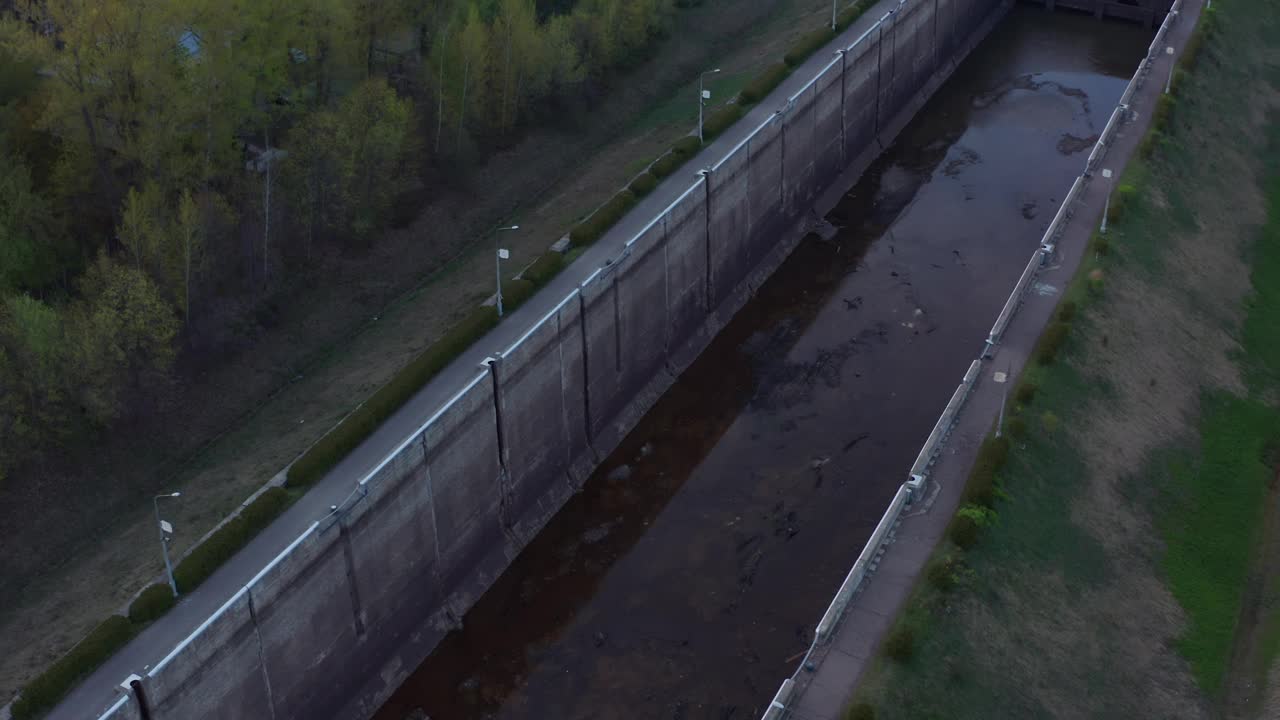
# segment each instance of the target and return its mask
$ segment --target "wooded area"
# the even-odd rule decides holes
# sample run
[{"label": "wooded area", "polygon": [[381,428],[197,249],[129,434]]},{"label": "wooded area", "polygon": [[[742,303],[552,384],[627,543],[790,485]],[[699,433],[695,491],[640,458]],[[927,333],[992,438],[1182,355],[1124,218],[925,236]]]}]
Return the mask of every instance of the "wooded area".
[{"label": "wooded area", "polygon": [[373,245],[390,225],[407,222],[416,203],[460,169],[513,140],[528,123],[572,121],[606,85],[610,74],[636,57],[669,23],[674,0],[378,0],[0,0],[0,475],[39,466],[42,457],[152,409],[172,381],[177,359],[235,345],[238,323],[293,275],[313,267],[318,253],[358,252]]}]

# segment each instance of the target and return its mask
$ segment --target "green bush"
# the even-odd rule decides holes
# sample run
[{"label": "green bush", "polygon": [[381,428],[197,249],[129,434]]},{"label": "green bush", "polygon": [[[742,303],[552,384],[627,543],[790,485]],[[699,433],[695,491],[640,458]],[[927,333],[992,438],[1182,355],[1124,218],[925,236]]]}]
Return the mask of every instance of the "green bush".
[{"label": "green bush", "polygon": [[841,31],[845,30],[872,7],[875,5],[875,0],[859,0],[859,1],[839,14],[837,18],[837,29]]},{"label": "green bush", "polygon": [[982,529],[972,517],[964,517],[957,515],[950,524],[948,533],[952,542],[961,549],[968,550],[976,544]]},{"label": "green bush", "polygon": [[286,509],[290,502],[290,495],[282,486],[269,488],[241,511],[241,516],[245,521],[247,530],[254,535],[273,521]]},{"label": "green bush", "polygon": [[189,594],[248,542],[252,535],[243,517],[237,516],[227,521],[213,534],[191,550],[187,556],[181,560],[174,569],[174,576],[180,591]]},{"label": "green bush", "polygon": [[23,687],[20,698],[13,703],[11,710],[13,720],[32,720],[46,713],[71,689],[96,669],[107,659],[127,643],[134,635],[135,629],[128,619],[119,615],[113,615],[94,629],[68,653]]},{"label": "green bush", "polygon": [[503,280],[503,296],[504,312],[510,312],[519,307],[537,292],[537,287],[530,280],[523,278],[516,278],[508,280]]},{"label": "green bush", "polygon": [[704,121],[704,136],[708,139],[716,137],[734,124],[744,113],[743,107],[735,102],[723,106],[711,113]]},{"label": "green bush", "polygon": [[1059,321],[1068,323],[1074,320],[1078,309],[1075,302],[1070,300],[1062,302],[1058,310],[1057,317]]},{"label": "green bush", "polygon": [[1176,100],[1173,95],[1167,94],[1163,94],[1159,96],[1153,118],[1153,127],[1163,132],[1167,132],[1172,121],[1176,104]]},{"label": "green bush", "polygon": [[875,713],[874,706],[865,702],[861,702],[850,706],[846,714],[846,720],[875,720]]},{"label": "green bush", "polygon": [[658,178],[650,172],[645,172],[635,178],[628,186],[629,191],[638,198],[646,196],[655,189],[658,184]]},{"label": "green bush", "polygon": [[910,661],[914,655],[915,649],[914,631],[908,626],[900,623],[891,630],[885,641],[884,651],[886,656],[895,662],[905,663]]},{"label": "green bush", "polygon": [[397,410],[435,375],[463,351],[498,323],[496,308],[487,306],[476,308],[398,373],[363,404],[321,439],[289,468],[285,487],[307,487],[322,476],[361,442],[384,420]]},{"label": "green bush", "polygon": [[697,137],[692,135],[688,135],[681,138],[672,145],[672,152],[687,159],[692,157],[697,154],[701,147],[701,143]]},{"label": "green bush", "polygon": [[932,562],[927,569],[927,579],[930,585],[940,592],[949,592],[959,584],[958,574],[960,562],[956,555],[948,554]]},{"label": "green bush", "polygon": [[996,496],[996,476],[1007,463],[1010,447],[1010,442],[1007,436],[997,438],[990,434],[982,443],[965,489],[965,502],[975,505],[989,507],[993,506]]},{"label": "green bush", "polygon": [[1053,363],[1064,346],[1069,335],[1071,324],[1066,322],[1056,321],[1049,325],[1037,346],[1036,355],[1037,362],[1042,365],[1048,365]]},{"label": "green bush", "polygon": [[742,90],[739,95],[739,105],[751,105],[761,101],[788,76],[791,68],[784,62],[770,66],[750,81]]},{"label": "green bush", "polygon": [[836,36],[830,27],[824,27],[818,30],[813,31],[801,37],[797,42],[792,45],[784,56],[784,62],[789,66],[794,68],[802,64],[808,57],[828,43]]},{"label": "green bush", "polygon": [[597,240],[637,203],[636,196],[628,190],[622,190],[594,212],[591,216],[572,228],[570,232],[571,246],[578,247],[589,245]]},{"label": "green bush", "polygon": [[176,602],[171,588],[165,583],[156,583],[145,588],[130,605],[128,612],[128,619],[136,625],[144,625],[164,615]]},{"label": "green bush", "polygon": [[1025,420],[1022,416],[1016,415],[1008,419],[1007,428],[1007,434],[1012,438],[1019,440],[1026,438],[1027,434],[1027,425]]},{"label": "green bush", "polygon": [[1149,160],[1158,148],[1163,144],[1164,138],[1164,134],[1152,127],[1143,138],[1139,146],[1139,154],[1142,159]]},{"label": "green bush", "polygon": [[666,178],[675,172],[687,159],[674,153],[668,152],[662,156],[650,167],[649,172],[658,178]]},{"label": "green bush", "polygon": [[1107,217],[1109,223],[1114,224],[1122,221],[1126,211],[1134,201],[1138,192],[1137,187],[1131,184],[1122,184],[1116,188],[1111,197],[1108,208]]},{"label": "green bush", "polygon": [[1110,254],[1110,241],[1104,236],[1099,234],[1095,234],[1092,244],[1093,250],[1097,256],[1104,257]]},{"label": "green bush", "polygon": [[1020,384],[1015,392],[1015,403],[1022,406],[1029,405],[1033,400],[1038,389],[1038,385],[1031,381],[1025,381]]},{"label": "green bush", "polygon": [[565,264],[564,254],[554,251],[549,251],[541,255],[538,259],[522,272],[522,277],[530,281],[537,287],[543,287],[556,275],[562,270]]}]

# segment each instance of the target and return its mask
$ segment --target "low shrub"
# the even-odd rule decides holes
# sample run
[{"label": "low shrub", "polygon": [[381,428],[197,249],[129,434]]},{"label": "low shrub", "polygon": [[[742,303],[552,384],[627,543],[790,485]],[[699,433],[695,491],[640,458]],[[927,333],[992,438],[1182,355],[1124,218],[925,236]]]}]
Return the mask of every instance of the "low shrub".
[{"label": "low shrub", "polygon": [[1049,365],[1053,363],[1064,346],[1069,335],[1071,324],[1066,322],[1056,321],[1049,325],[1037,346],[1036,355],[1037,362],[1042,365]]},{"label": "low shrub", "polygon": [[1025,419],[1019,415],[1015,415],[1008,420],[1007,427],[1007,434],[1012,438],[1016,440],[1021,440],[1027,438],[1027,425]]},{"label": "low shrub", "polygon": [[628,186],[628,190],[638,198],[644,197],[654,190],[658,184],[658,178],[650,172],[645,172],[636,177]]},{"label": "low shrub", "polygon": [[243,517],[237,516],[230,519],[215,532],[194,548],[178,563],[173,572],[180,592],[189,593],[196,588],[241,548],[252,536]]},{"label": "low shrub", "polygon": [[1149,160],[1158,148],[1161,147],[1164,141],[1164,133],[1153,128],[1143,137],[1138,149],[1140,157],[1145,160]]},{"label": "low shrub", "polygon": [[668,177],[676,171],[688,159],[671,152],[668,152],[662,156],[650,166],[649,172],[659,179]]},{"label": "low shrub", "polygon": [[70,690],[128,642],[134,636],[135,628],[125,616],[113,615],[94,629],[68,653],[23,687],[20,698],[11,705],[11,717],[15,720],[32,720],[46,713]]},{"label": "low shrub", "polygon": [[306,487],[322,476],[361,442],[384,420],[400,407],[438,372],[468,347],[498,323],[495,307],[478,307],[426,349],[364,403],[322,438],[289,468],[285,487]]},{"label": "low shrub", "polygon": [[884,648],[885,655],[892,660],[902,663],[907,663],[913,658],[915,650],[915,643],[914,632],[909,626],[900,623],[891,630],[885,641]]},{"label": "low shrub", "polygon": [[1007,436],[997,437],[989,435],[980,446],[976,460],[965,489],[965,501],[971,504],[989,507],[993,506],[996,496],[996,476],[1007,463],[1010,447],[1010,442]]},{"label": "low shrub", "polygon": [[739,105],[751,105],[761,101],[788,76],[791,68],[783,61],[767,68],[748,83],[739,94]]},{"label": "low shrub", "polygon": [[571,245],[578,247],[589,245],[594,242],[616,223],[620,218],[636,204],[636,196],[628,190],[622,190],[616,194],[589,217],[571,229],[570,234]]},{"label": "low shrub", "polygon": [[565,267],[565,259],[563,254],[555,251],[547,251],[522,272],[522,277],[530,281],[537,287],[543,287]]},{"label": "low shrub", "polygon": [[255,533],[264,528],[274,520],[286,509],[290,502],[289,493],[282,487],[270,487],[240,512],[250,533]]},{"label": "low shrub", "polygon": [[165,583],[155,583],[144,589],[130,605],[128,612],[128,619],[136,625],[144,625],[162,616],[175,604],[176,600],[169,585]]},{"label": "low shrub", "polygon": [[736,103],[732,103],[720,107],[705,118],[704,123],[704,137],[710,139],[719,135],[734,124],[744,113],[742,106]]},{"label": "low shrub", "polygon": [[1060,427],[1060,421],[1057,415],[1049,411],[1044,411],[1041,416],[1041,424],[1047,434],[1053,434]]},{"label": "low shrub", "polygon": [[974,519],[957,515],[951,522],[948,532],[951,541],[961,549],[967,550],[976,545],[981,533],[981,529]]},{"label": "low shrub", "polygon": [[846,720],[875,720],[876,716],[874,708],[871,704],[864,702],[860,702],[849,707],[845,716]]},{"label": "low shrub", "polygon": [[1172,121],[1177,102],[1174,96],[1170,94],[1163,94],[1159,96],[1153,116],[1153,122],[1152,127],[1163,132],[1167,132]]},{"label": "low shrub", "polygon": [[1095,254],[1101,257],[1109,255],[1111,247],[1108,239],[1104,236],[1099,234],[1095,234],[1092,244],[1092,247]]},{"label": "low shrub", "polygon": [[503,281],[503,296],[504,312],[514,311],[536,293],[537,287],[529,280],[522,277]]},{"label": "low shrub", "polygon": [[1138,188],[1131,184],[1122,184],[1115,189],[1111,196],[1107,212],[1108,223],[1115,224],[1123,220],[1125,213],[1137,197]]},{"label": "low shrub", "polygon": [[995,512],[988,507],[966,504],[958,510],[949,527],[948,534],[954,544],[963,549],[968,550],[976,544],[983,530],[995,521]]},{"label": "low shrub", "polygon": [[860,0],[840,13],[837,18],[837,29],[841,31],[845,30],[872,7],[875,5],[875,0]]},{"label": "low shrub", "polygon": [[1015,400],[1016,404],[1024,406],[1029,405],[1033,400],[1038,390],[1038,385],[1031,381],[1025,381],[1020,384],[1015,392]]},{"label": "low shrub", "polygon": [[833,30],[827,26],[804,35],[790,47],[784,57],[785,64],[793,68],[798,66],[819,49],[831,41],[835,36]]},{"label": "low shrub", "polygon": [[1068,323],[1074,320],[1078,309],[1075,302],[1069,300],[1063,302],[1060,306],[1057,313],[1057,317],[1059,321]]},{"label": "low shrub", "polygon": [[698,138],[692,135],[688,135],[681,138],[673,144],[671,151],[675,154],[683,157],[686,159],[695,155],[701,149],[701,144]]},{"label": "low shrub", "polygon": [[927,570],[927,579],[930,585],[940,592],[949,592],[959,584],[959,578],[960,560],[954,555],[949,554],[932,561]]}]

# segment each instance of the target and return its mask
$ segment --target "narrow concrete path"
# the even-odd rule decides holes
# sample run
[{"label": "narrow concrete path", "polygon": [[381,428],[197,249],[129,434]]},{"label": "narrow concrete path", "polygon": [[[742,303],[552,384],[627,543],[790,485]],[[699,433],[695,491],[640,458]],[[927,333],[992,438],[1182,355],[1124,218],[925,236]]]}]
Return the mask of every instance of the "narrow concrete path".
[{"label": "narrow concrete path", "polygon": [[[996,422],[1007,389],[1011,390],[1041,333],[1055,311],[1062,292],[1077,271],[1104,210],[1108,186],[1098,177],[1087,186],[1072,219],[1059,241],[1057,254],[1036,278],[992,358],[985,361],[981,375],[932,470],[923,502],[917,502],[904,513],[891,544],[887,545],[876,572],[862,583],[833,639],[810,658],[814,670],[801,669],[795,679],[798,687],[789,717],[798,720],[833,720],[841,718],[859,681],[870,663],[959,505],[964,486],[983,439]],[[1118,176],[1135,152],[1151,121],[1152,113],[1168,77],[1200,15],[1204,0],[1185,0],[1180,19],[1171,29],[1168,44],[1175,48],[1176,56],[1160,54],[1143,88],[1135,94],[1131,107],[1138,112],[1138,120],[1123,125],[1102,164]],[[1028,237],[1026,250],[1030,256],[1040,238]],[[995,373],[1009,373],[1005,383],[996,381]],[[985,338],[974,338],[975,351]],[[859,549],[850,549],[851,563]]]},{"label": "narrow concrete path", "polygon": [[116,699],[120,683],[132,673],[141,674],[190,634],[314,522],[349,496],[360,480],[462,388],[478,372],[481,362],[494,352],[510,346],[594,271],[620,255],[625,243],[695,183],[697,169],[710,166],[727,154],[810,80],[831,60],[836,48],[847,47],[898,1],[883,0],[797,70],[765,99],[672,176],[666,179],[603,237],[545,287],[447,367],[301,499],[193,592],[183,597],[177,607],[141,633],[76,688],[47,717],[51,720],[94,720]]}]

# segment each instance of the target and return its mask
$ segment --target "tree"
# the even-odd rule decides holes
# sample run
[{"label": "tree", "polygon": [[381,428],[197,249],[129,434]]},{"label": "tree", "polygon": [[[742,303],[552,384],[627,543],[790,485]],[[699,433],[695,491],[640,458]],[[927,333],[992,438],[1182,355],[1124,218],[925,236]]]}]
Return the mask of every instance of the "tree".
[{"label": "tree", "polygon": [[343,103],[345,134],[351,142],[345,200],[350,218],[351,230],[356,237],[367,241],[372,233],[384,227],[395,197],[402,188],[401,183],[405,173],[405,160],[411,147],[409,141],[413,125],[409,103],[400,99],[384,81],[379,79],[364,82]]},{"label": "tree", "polygon": [[6,149],[2,133],[0,133],[0,297],[21,288],[40,288],[53,282],[57,278],[60,262],[54,242],[59,234],[58,223],[47,200],[35,191],[29,171],[20,157]]},{"label": "tree", "polygon": [[461,150],[464,126],[468,116],[468,94],[477,78],[483,78],[487,73],[486,61],[489,42],[489,29],[481,18],[477,7],[473,4],[469,8],[466,20],[459,35],[457,52],[460,60],[454,66],[461,65],[461,81],[458,92],[460,98],[458,108],[458,119],[455,138],[455,153]]}]

